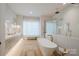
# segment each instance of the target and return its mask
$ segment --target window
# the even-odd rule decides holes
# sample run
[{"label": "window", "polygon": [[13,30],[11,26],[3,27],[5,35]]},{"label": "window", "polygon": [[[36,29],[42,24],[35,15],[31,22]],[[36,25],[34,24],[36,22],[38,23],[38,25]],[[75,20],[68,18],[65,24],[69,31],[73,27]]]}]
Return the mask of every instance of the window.
[{"label": "window", "polygon": [[40,34],[40,28],[39,30],[40,25],[39,21],[35,20],[37,21],[33,20],[35,21],[30,20],[26,20],[24,21],[23,22],[23,35],[26,36],[39,36]]},{"label": "window", "polygon": [[48,34],[52,34],[56,33],[56,23],[51,21],[47,21],[46,24],[46,33]]}]

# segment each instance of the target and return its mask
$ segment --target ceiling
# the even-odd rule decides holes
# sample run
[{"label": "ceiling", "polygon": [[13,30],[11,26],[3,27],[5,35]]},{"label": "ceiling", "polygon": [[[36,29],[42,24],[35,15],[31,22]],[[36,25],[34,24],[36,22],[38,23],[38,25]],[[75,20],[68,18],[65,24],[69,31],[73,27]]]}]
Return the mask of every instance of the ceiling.
[{"label": "ceiling", "polygon": [[39,17],[45,15],[51,15],[55,13],[56,11],[60,11],[63,7],[63,4],[61,3],[10,3],[8,4],[9,6],[16,14],[26,16],[34,16]]}]

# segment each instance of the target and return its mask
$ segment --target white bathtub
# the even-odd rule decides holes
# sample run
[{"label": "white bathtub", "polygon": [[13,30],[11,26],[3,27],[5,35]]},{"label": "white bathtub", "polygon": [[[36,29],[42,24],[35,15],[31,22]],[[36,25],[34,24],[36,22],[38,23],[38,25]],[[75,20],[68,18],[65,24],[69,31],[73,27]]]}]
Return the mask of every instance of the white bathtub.
[{"label": "white bathtub", "polygon": [[49,40],[45,38],[38,38],[37,40],[41,51],[44,56],[51,56],[57,47],[57,45],[53,42],[52,42]]}]

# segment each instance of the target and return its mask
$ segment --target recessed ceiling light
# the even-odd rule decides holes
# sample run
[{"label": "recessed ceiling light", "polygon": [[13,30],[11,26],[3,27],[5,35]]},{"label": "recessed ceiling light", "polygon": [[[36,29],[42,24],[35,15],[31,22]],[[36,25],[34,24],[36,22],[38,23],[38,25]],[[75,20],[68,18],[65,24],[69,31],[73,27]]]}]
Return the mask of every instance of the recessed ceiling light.
[{"label": "recessed ceiling light", "polygon": [[30,11],[29,14],[32,14],[34,12]]},{"label": "recessed ceiling light", "polygon": [[63,3],[64,6],[66,3]]}]

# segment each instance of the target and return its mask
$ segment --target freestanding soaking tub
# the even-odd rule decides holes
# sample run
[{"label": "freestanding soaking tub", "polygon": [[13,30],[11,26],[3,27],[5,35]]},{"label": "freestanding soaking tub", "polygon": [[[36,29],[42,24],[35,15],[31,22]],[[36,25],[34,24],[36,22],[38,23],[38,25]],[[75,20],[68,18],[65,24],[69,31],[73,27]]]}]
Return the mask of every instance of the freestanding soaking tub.
[{"label": "freestanding soaking tub", "polygon": [[37,40],[41,51],[44,56],[51,56],[57,47],[57,45],[53,42],[52,42],[49,40],[45,38],[38,38]]}]

